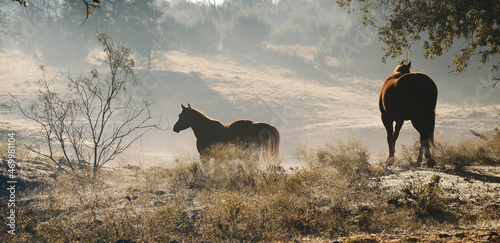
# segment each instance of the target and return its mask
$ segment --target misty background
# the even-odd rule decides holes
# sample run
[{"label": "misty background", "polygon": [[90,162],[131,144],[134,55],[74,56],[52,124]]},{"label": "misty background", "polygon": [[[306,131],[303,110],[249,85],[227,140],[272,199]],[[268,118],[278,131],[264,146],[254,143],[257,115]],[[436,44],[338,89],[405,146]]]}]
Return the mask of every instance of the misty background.
[{"label": "misty background", "polygon": [[[171,162],[177,156],[197,156],[194,134],[189,130],[176,134],[171,129],[177,118],[181,104],[190,104],[210,117],[227,124],[239,119],[267,122],[278,128],[282,138],[281,150],[285,165],[296,165],[293,152],[301,144],[318,145],[337,140],[359,139],[370,151],[375,163],[387,157],[386,138],[378,109],[378,93],[383,82],[402,59],[412,60],[413,70],[426,73],[437,83],[438,94],[436,137],[446,137],[457,141],[470,135],[469,130],[482,130],[498,126],[500,114],[500,87],[490,87],[491,77],[486,65],[482,66],[473,60],[467,71],[456,75],[451,66],[453,50],[432,60],[423,58],[422,44],[415,43],[412,52],[382,64],[383,46],[378,40],[376,29],[361,25],[361,16],[348,13],[331,0],[284,0],[278,1],[262,0],[203,1],[106,0],[87,17],[85,5],[80,1],[45,0],[29,2],[29,6],[25,8],[7,1],[0,2],[0,82],[4,88],[0,95],[3,103],[12,92],[26,100],[32,99],[32,86],[26,84],[40,78],[41,73],[37,66],[44,65],[63,90],[66,75],[87,75],[90,67],[101,64],[94,59],[103,55],[94,34],[105,31],[118,44],[122,44],[132,51],[141,85],[130,89],[133,95],[154,102],[153,114],[162,117],[162,127],[167,129],[150,131],[139,140],[117,163],[161,164]],[[2,130],[21,130],[31,125],[16,112],[3,109],[0,115]],[[411,146],[417,140],[417,132],[406,122],[396,149],[401,152],[401,145]],[[461,41],[456,41],[454,50],[458,51]],[[383,12],[373,17],[383,18]],[[498,63],[498,57],[490,62]]]}]

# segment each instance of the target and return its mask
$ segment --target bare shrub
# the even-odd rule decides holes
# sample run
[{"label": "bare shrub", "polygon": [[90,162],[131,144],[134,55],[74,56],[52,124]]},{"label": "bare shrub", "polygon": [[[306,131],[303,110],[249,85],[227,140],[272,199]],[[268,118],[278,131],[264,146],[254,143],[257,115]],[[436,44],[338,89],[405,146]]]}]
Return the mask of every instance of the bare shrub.
[{"label": "bare shrub", "polygon": [[138,77],[133,73],[134,62],[131,58],[130,50],[122,46],[116,46],[107,34],[101,33],[96,36],[102,46],[106,56],[103,62],[109,69],[106,75],[101,74],[95,67],[90,70],[90,76],[84,77],[68,77],[67,91],[62,94],[56,93],[53,85],[55,81],[46,79],[45,75],[39,82],[39,89],[36,94],[37,98],[27,106],[23,106],[17,98],[12,97],[13,102],[25,117],[35,122],[40,127],[40,131],[31,136],[37,141],[26,146],[29,150],[52,161],[61,170],[76,175],[90,176],[95,178],[100,168],[125,150],[138,138],[148,130],[158,125],[150,112],[150,104],[146,100],[136,101],[126,89],[138,84]]}]

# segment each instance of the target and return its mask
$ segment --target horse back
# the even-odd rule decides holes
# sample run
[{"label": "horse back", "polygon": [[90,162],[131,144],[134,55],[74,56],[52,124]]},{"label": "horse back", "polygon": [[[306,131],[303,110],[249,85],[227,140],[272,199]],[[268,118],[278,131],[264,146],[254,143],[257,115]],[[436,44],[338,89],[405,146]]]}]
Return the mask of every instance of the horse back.
[{"label": "horse back", "polygon": [[422,102],[434,110],[437,100],[437,93],[438,95],[437,87],[433,80],[425,74],[421,73],[409,73],[400,77],[394,84],[397,90],[406,96],[412,99],[418,99],[424,101]]},{"label": "horse back", "polygon": [[394,114],[394,116],[399,116],[403,119],[410,119],[411,115],[410,113],[415,111],[434,112],[437,100],[437,88],[433,80],[423,73],[408,73],[396,78],[391,76],[385,81],[380,93],[379,106],[381,113]]},{"label": "horse back", "polygon": [[278,133],[277,129],[269,124],[261,122],[254,122],[250,120],[238,120],[226,126],[228,127],[226,132],[228,137],[233,138],[248,139],[246,138],[262,136],[262,134]]},{"label": "horse back", "polygon": [[257,145],[258,146],[264,146],[269,153],[273,156],[277,156],[279,153],[280,136],[278,130],[273,126],[267,123],[259,122],[254,122],[250,120],[238,120],[226,126],[227,128],[223,140],[229,142],[233,142],[238,141]]}]

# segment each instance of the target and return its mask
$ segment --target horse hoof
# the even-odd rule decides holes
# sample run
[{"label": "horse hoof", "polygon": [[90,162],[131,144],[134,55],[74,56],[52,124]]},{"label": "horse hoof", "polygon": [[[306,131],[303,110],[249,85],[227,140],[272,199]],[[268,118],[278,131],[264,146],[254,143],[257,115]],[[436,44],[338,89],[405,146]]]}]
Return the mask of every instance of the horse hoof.
[{"label": "horse hoof", "polygon": [[392,157],[388,157],[386,161],[387,166],[392,166],[393,165],[395,160],[393,156]]},{"label": "horse hoof", "polygon": [[428,159],[426,163],[427,167],[429,168],[433,168],[436,164],[436,162],[432,159]]},{"label": "horse hoof", "polygon": [[422,160],[421,159],[417,159],[416,163],[415,164],[418,169],[419,166],[420,168],[422,164]]}]

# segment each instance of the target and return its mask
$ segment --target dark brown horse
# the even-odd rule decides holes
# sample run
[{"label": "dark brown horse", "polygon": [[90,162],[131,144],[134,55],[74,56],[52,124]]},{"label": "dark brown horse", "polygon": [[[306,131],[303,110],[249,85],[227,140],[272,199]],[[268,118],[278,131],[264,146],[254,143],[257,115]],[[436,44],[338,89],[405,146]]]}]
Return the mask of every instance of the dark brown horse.
[{"label": "dark brown horse", "polygon": [[[430,143],[433,143],[435,123],[435,110],[437,99],[437,88],[433,80],[423,73],[410,72],[411,65],[411,61],[406,64],[402,61],[393,72],[385,81],[380,92],[379,103],[379,108],[381,112],[381,117],[387,133],[387,140],[389,148],[389,159],[394,158],[395,148],[395,144],[402,126],[405,120],[411,120],[413,127],[419,132],[420,136],[421,147],[417,161],[417,165],[420,166],[422,161],[422,154],[425,149],[425,156],[428,160],[427,165],[431,167],[436,163],[431,159]],[[392,126],[395,121],[395,127]]]},{"label": "dark brown horse", "polygon": [[267,153],[263,153],[265,159],[278,159],[280,138],[278,131],[276,128],[266,123],[258,123],[248,120],[238,120],[230,124],[226,125],[217,120],[211,119],[199,111],[193,108],[189,105],[186,107],[181,104],[181,110],[178,120],[173,127],[173,131],[178,133],[183,130],[187,129],[191,127],[197,139],[196,143],[198,152],[200,153],[200,157],[203,159],[209,147],[219,143],[237,143],[242,144],[246,147],[253,145]]}]

